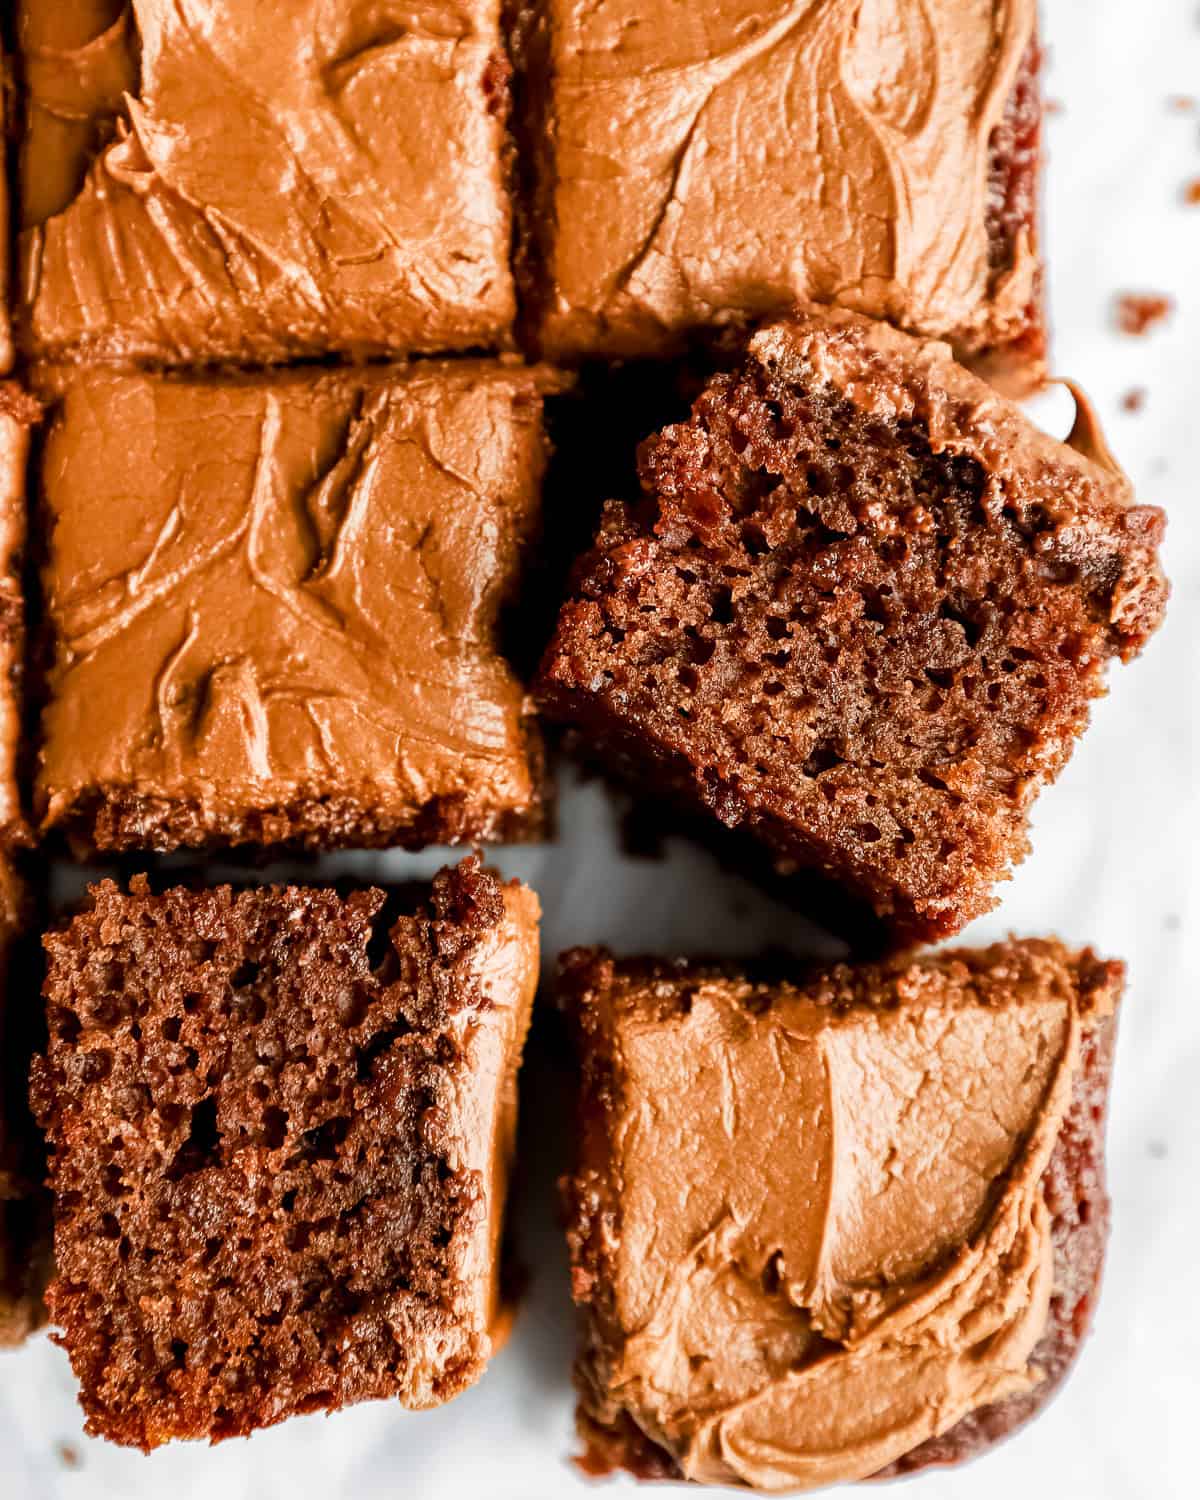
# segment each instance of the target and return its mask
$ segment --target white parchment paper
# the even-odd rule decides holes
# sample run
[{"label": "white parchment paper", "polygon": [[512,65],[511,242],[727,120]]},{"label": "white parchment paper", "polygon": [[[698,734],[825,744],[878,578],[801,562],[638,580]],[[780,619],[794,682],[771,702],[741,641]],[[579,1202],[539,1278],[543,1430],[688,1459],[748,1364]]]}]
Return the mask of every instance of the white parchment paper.
[{"label": "white parchment paper", "polygon": [[[1053,931],[1129,960],[1132,981],[1123,1012],[1109,1139],[1114,1222],[1106,1284],[1093,1338],[1065,1392],[1029,1429],[967,1469],[906,1480],[886,1492],[926,1500],[1179,1500],[1200,1495],[1200,1311],[1200,733],[1200,207],[1185,204],[1185,184],[1200,177],[1200,7],[1191,0],[1046,0],[1047,96],[1060,106],[1048,119],[1048,250],[1056,369],[1079,380],[1094,396],[1114,447],[1143,497],[1169,509],[1167,564],[1175,589],[1166,627],[1139,663],[1113,672],[1111,697],[1095,709],[1093,727],[1058,784],[1036,805],[1033,854],[1004,892],[1001,908],[966,934],[969,939]],[[0,1360],[0,1500],[125,1500],[137,1494],[183,1500],[477,1500],[564,1500],[593,1488],[570,1463],[572,1317],[551,1186],[565,1146],[554,1075],[536,1068],[525,1076],[525,1101],[540,1123],[529,1133],[516,1223],[523,1257],[535,1275],[513,1338],[478,1387],[439,1411],[413,1416],[388,1403],[302,1420],[214,1449],[181,1445],[146,1458],[84,1438],[66,1358],[43,1337]],[[614,813],[596,785],[566,786],[559,843],[538,851],[499,851],[494,861],[540,891],[547,958],[571,943],[605,941],[622,950],[749,951],[771,940],[803,946],[802,924],[690,848],[672,843],[664,860],[634,859],[622,852]],[[1124,289],[1168,293],[1177,303],[1170,321],[1140,340],[1116,332],[1112,299]],[[438,856],[342,859],[338,865],[398,878],[436,868]],[[1070,401],[1045,402],[1046,424],[1065,431]],[[1134,387],[1146,392],[1140,411],[1125,411],[1121,399]],[[602,1484],[596,1494],[630,1495],[631,1481]]]}]

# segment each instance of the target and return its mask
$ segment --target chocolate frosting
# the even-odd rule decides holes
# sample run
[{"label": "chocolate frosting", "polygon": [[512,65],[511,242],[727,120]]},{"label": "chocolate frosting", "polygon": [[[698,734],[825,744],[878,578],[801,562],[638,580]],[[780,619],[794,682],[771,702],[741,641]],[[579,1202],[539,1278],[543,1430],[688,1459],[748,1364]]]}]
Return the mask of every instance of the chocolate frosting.
[{"label": "chocolate frosting", "polygon": [[24,615],[23,596],[19,571],[26,538],[26,469],[28,460],[30,424],[38,415],[38,407],[12,383],[0,384],[0,842],[8,843],[23,827],[21,801],[18,790],[17,764],[21,740],[20,678],[23,664]]},{"label": "chocolate frosting", "polygon": [[514,881],[503,889],[504,914],[499,924],[483,935],[472,960],[484,1006],[452,1021],[463,1064],[453,1073],[455,1131],[476,1155],[462,1163],[451,1163],[478,1172],[486,1193],[480,1212],[489,1234],[471,1237],[467,1253],[473,1262],[462,1267],[463,1279],[481,1300],[473,1325],[489,1328],[493,1352],[504,1342],[511,1327],[513,1307],[503,1299],[501,1244],[506,1200],[515,1156],[518,1109],[517,1077],[539,977],[541,909],[536,894]]},{"label": "chocolate frosting", "polygon": [[506,74],[497,0],[412,5],[411,0],[295,0],[283,7],[242,0],[21,0],[19,34],[29,101],[21,161],[23,235],[20,244],[24,339],[32,351],[178,362],[226,358],[281,360],[303,352],[440,349],[505,345],[516,307],[509,268],[510,217],[503,165]]},{"label": "chocolate frosting", "polygon": [[49,426],[41,472],[53,537],[46,577],[47,609],[57,637],[36,799],[44,828],[68,821],[94,796],[156,798],[188,807],[200,833],[243,837],[248,812],[343,798],[359,807],[355,842],[396,840],[432,802],[466,807],[469,828],[485,833],[506,815],[528,810],[537,793],[525,746],[525,692],[495,646],[497,612],[512,589],[537,513],[543,447],[537,372],[465,361],[368,372],[303,372],[211,380],[92,373],[72,378]]},{"label": "chocolate frosting", "polygon": [[688,1479],[782,1492],[865,1478],[982,1407],[1032,1389],[1042,1376],[1030,1357],[1046,1325],[1053,1275],[1050,1215],[1040,1184],[1071,1095],[1083,1034],[1115,1003],[1116,982],[1081,997],[1043,944],[994,951],[987,1002],[955,955],[893,970],[882,1000],[832,982],[801,990],[717,977],[616,985],[594,1002],[612,1050],[603,1115],[586,1126],[581,1181],[609,1288],[597,1303],[603,1328],[582,1365],[585,1409],[603,1424],[627,1413]]},{"label": "chocolate frosting", "polygon": [[1027,234],[1019,235],[1004,266],[990,264],[988,227],[989,145],[1036,27],[1035,0],[729,0],[701,7],[684,0],[620,0],[600,7],[582,0],[554,0],[541,90],[548,96],[554,160],[545,170],[543,220],[551,294],[543,328],[547,353],[564,354],[589,349],[628,354],[649,352],[688,328],[782,310],[796,298],[841,304],[928,335],[951,338],[963,354],[1003,342],[1020,332],[1036,297],[1036,256]]}]

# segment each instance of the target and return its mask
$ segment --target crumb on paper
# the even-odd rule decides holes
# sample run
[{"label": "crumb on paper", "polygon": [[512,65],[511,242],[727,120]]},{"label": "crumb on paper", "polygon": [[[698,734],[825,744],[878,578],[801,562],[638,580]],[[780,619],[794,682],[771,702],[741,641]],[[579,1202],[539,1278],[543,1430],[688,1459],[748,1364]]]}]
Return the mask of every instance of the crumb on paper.
[{"label": "crumb on paper", "polygon": [[1146,394],[1145,388],[1135,387],[1127,391],[1123,396],[1120,403],[1122,410],[1131,414],[1139,412],[1145,406]]},{"label": "crumb on paper", "polygon": [[1045,114],[1049,116],[1055,116],[1063,113],[1065,107],[1062,101],[1054,98],[1047,98],[1044,102],[1043,109]]},{"label": "crumb on paper", "polygon": [[1191,179],[1184,187],[1183,192],[1184,202],[1189,205],[1200,205],[1200,177]]},{"label": "crumb on paper", "polygon": [[1196,107],[1196,100],[1193,96],[1177,94],[1171,96],[1168,100],[1168,108],[1177,113],[1187,113],[1194,112]]},{"label": "crumb on paper", "polygon": [[1172,297],[1157,293],[1128,293],[1118,294],[1116,301],[1116,315],[1117,325],[1121,332],[1135,336],[1142,336],[1148,333],[1153,327],[1167,319],[1175,307]]},{"label": "crumb on paper", "polygon": [[62,1442],[57,1445],[57,1455],[61,1465],[68,1470],[77,1470],[82,1467],[82,1459],[78,1448],[72,1444],[66,1442]]},{"label": "crumb on paper", "polygon": [[1160,1139],[1151,1139],[1147,1145],[1147,1150],[1148,1154],[1152,1159],[1159,1160],[1165,1159],[1168,1154],[1168,1147],[1166,1142]]}]

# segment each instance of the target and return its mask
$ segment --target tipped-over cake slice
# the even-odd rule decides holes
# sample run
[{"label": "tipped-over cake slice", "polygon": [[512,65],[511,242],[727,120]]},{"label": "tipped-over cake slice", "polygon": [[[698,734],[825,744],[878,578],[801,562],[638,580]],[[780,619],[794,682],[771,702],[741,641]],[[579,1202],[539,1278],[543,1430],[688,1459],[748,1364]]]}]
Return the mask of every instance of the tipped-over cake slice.
[{"label": "tipped-over cake slice", "polygon": [[609,505],[593,551],[583,558],[540,672],[539,696],[548,715],[578,726],[584,747],[658,794],[669,794],[756,834],[781,860],[824,870],[871,903],[903,939],[945,936],[994,904],[993,886],[1026,851],[1027,812],[1036,793],[1065,764],[1112,656],[1133,657],[1159,622],[1167,591],[1155,554],[1164,523],[1160,510],[1135,504],[1080,398],[1078,423],[1067,445],[1044,436],[1012,405],[955,363],[945,345],[922,342],[851,314],[799,313],[758,333],[740,370],[711,379],[687,422],[667,428],[642,449],[642,503]]},{"label": "tipped-over cake slice", "polygon": [[596,951],[567,955],[562,993],[578,1024],[583,1076],[578,1167],[567,1183],[574,1295],[585,1311],[577,1377],[588,1468],[627,1467],[640,1474],[789,1491],[963,1460],[1033,1416],[1069,1370],[1088,1327],[1102,1269],[1108,1217],[1103,1170],[1104,1118],[1122,965],[1036,939],[860,968],[838,967],[775,983],[685,964],[615,961]]},{"label": "tipped-over cake slice", "polygon": [[515,1129],[516,1075],[538,973],[537,898],[520,884],[504,885],[473,858],[435,877],[428,909],[391,916],[383,892],[281,887],[150,892],[142,879],[126,895],[109,881],[93,889],[90,908],[47,940],[48,1052],[34,1064],[33,1099],[50,1144],[57,1272],[46,1299],[75,1370],[91,1433],[147,1449],[173,1438],[224,1439],[298,1414],[388,1396],[416,1409],[450,1399],[478,1377],[507,1321],[499,1285],[500,1230]]}]

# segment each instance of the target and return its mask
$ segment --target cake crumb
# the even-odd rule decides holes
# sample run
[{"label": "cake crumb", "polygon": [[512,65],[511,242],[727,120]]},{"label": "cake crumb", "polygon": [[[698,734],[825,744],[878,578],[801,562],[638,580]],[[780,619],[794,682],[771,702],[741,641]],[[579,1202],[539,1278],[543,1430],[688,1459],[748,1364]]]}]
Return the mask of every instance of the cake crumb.
[{"label": "cake crumb", "polygon": [[1136,387],[1127,391],[1121,399],[1121,406],[1124,411],[1131,414],[1139,412],[1144,406],[1146,398],[1146,392],[1144,388]]},{"label": "cake crumb", "polygon": [[1065,107],[1061,100],[1048,98],[1044,101],[1043,110],[1047,116],[1056,116],[1064,113]]},{"label": "cake crumb", "polygon": [[1195,99],[1188,95],[1173,95],[1168,98],[1168,108],[1177,113],[1187,113],[1194,112],[1196,105]]},{"label": "cake crumb", "polygon": [[62,1466],[69,1470],[77,1470],[82,1467],[82,1459],[79,1451],[73,1444],[62,1442],[57,1445],[57,1455]]},{"label": "cake crumb", "polygon": [[1200,177],[1192,179],[1184,185],[1183,192],[1184,202],[1189,205],[1200,205]]},{"label": "cake crumb", "polygon": [[1174,302],[1171,297],[1156,293],[1121,293],[1116,298],[1116,315],[1117,325],[1121,332],[1135,336],[1144,336],[1157,324],[1165,320],[1173,312]]}]

